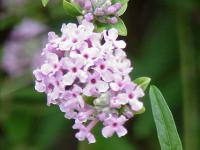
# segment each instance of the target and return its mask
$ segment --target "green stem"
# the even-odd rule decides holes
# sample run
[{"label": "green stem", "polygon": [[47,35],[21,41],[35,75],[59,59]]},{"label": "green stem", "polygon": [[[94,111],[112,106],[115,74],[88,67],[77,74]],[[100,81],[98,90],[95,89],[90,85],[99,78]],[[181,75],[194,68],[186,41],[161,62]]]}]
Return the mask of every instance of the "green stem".
[{"label": "green stem", "polygon": [[190,29],[188,16],[189,14],[184,12],[178,11],[177,14],[177,31],[179,43],[180,59],[180,65],[181,73],[182,85],[183,107],[184,137],[184,144],[185,150],[197,150],[198,148],[198,117],[198,111],[197,102],[198,98],[197,87],[196,82],[197,84],[197,74],[195,49],[194,48],[192,42],[191,30]]}]

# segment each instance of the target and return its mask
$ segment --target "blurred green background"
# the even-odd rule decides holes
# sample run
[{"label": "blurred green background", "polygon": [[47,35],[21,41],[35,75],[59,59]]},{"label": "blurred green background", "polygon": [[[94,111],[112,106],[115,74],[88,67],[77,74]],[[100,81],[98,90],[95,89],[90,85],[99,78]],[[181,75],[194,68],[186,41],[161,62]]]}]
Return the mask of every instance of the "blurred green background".
[{"label": "blurred green background", "polygon": [[[6,68],[2,66],[5,50],[5,43],[10,40],[10,35],[14,28],[18,24],[25,18],[30,18],[35,20],[48,26],[48,30],[56,31],[58,34],[62,23],[75,22],[75,20],[66,15],[63,9],[61,0],[51,0],[47,7],[43,8],[40,0],[0,0],[0,56],[1,60],[0,73],[0,149],[5,150],[68,150],[108,150],[112,149],[119,150],[158,150],[160,149],[156,133],[156,129],[153,120],[147,91],[144,103],[147,111],[143,114],[135,117],[130,121],[126,125],[129,131],[128,135],[122,138],[115,137],[107,139],[102,138],[100,134],[100,130],[96,128],[97,144],[89,145],[84,142],[79,143],[74,137],[75,132],[72,129],[72,121],[66,120],[63,113],[59,111],[59,108],[53,106],[49,107],[46,106],[46,98],[44,94],[38,94],[34,89],[33,78],[28,67],[27,72],[22,75],[15,77],[7,73]],[[126,51],[134,66],[134,70],[131,75],[133,79],[140,76],[148,76],[152,78],[152,83],[157,85],[161,89],[172,112],[185,150],[198,150],[200,147],[200,121],[199,117],[200,109],[200,89],[199,85],[200,81],[200,15],[200,0],[130,0],[128,9],[123,17],[128,29],[128,36],[124,38],[128,45]],[[47,37],[46,31],[43,35]],[[24,50],[29,51],[29,47]]]}]

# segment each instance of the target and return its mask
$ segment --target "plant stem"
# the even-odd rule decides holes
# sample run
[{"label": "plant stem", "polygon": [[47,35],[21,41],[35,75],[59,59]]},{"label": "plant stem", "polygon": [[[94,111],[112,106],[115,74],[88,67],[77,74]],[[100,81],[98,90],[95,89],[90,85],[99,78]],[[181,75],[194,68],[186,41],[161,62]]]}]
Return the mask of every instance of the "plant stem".
[{"label": "plant stem", "polygon": [[189,14],[185,12],[177,11],[177,31],[179,44],[180,58],[181,80],[182,78],[182,87],[183,109],[183,118],[184,128],[183,126],[184,132],[184,144],[185,150],[197,150],[198,148],[198,111],[197,102],[198,98],[197,87],[197,76],[196,59],[195,50],[192,43],[192,39],[188,16]]}]

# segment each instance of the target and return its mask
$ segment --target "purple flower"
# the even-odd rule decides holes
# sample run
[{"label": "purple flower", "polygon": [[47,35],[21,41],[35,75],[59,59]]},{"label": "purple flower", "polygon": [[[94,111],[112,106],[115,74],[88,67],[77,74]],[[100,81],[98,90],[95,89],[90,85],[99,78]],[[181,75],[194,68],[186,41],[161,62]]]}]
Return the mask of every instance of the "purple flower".
[{"label": "purple flower", "polygon": [[67,72],[63,77],[63,84],[66,85],[72,85],[75,80],[75,79],[79,79],[81,83],[87,82],[86,81],[88,76],[86,72],[82,70],[83,66],[83,61],[80,59],[75,59],[63,58],[62,61],[63,62],[62,67],[64,70],[65,68]]},{"label": "purple flower", "polygon": [[86,139],[88,139],[89,143],[95,143],[96,141],[95,137],[94,136],[90,131],[96,124],[97,122],[95,119],[93,122],[92,120],[86,128],[83,124],[82,124],[79,122],[75,123],[73,127],[73,129],[79,129],[79,132],[75,135],[77,139],[80,139],[78,140],[82,141]]},{"label": "purple flower", "polygon": [[143,107],[143,103],[138,100],[139,98],[144,96],[144,93],[141,88],[136,85],[131,84],[125,87],[125,89],[126,92],[125,93],[121,93],[117,95],[117,98],[120,104],[124,105],[128,103],[129,103],[130,106],[132,110],[136,112],[141,110]]},{"label": "purple flower", "polygon": [[109,87],[107,83],[101,80],[100,76],[101,75],[96,72],[93,72],[95,73],[89,75],[89,78],[88,78],[86,87],[83,90],[83,94],[87,96],[98,95],[103,92],[106,92],[107,91]]},{"label": "purple flower", "polygon": [[106,138],[110,137],[115,133],[119,136],[117,137],[121,137],[127,134],[127,130],[126,129],[123,125],[127,120],[126,117],[122,116],[121,116],[118,118],[111,116],[105,120],[104,123],[105,127],[102,130],[102,135]]}]

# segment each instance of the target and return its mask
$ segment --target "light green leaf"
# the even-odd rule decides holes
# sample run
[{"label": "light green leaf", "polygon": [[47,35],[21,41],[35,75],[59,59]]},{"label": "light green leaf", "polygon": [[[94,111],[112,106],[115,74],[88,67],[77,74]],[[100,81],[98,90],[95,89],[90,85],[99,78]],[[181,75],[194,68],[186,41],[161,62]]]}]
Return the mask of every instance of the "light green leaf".
[{"label": "light green leaf", "polygon": [[124,14],[128,7],[128,3],[124,3],[126,4],[123,4],[122,8],[117,12],[118,16],[122,16]]},{"label": "light green leaf", "polygon": [[120,18],[118,18],[118,23],[117,23],[113,25],[111,25],[112,27],[117,29],[119,33],[119,35],[123,36],[127,36],[127,29],[122,19]]},{"label": "light green leaf", "polygon": [[63,8],[64,8],[66,13],[70,16],[74,17],[82,15],[81,10],[80,11],[79,7],[72,3],[66,0],[63,0]]},{"label": "light green leaf", "polygon": [[129,0],[112,0],[112,4],[114,4],[118,2],[120,2],[122,4],[128,3]]},{"label": "light green leaf", "polygon": [[156,125],[158,137],[160,144],[162,150],[182,150],[182,146],[181,141],[178,134],[173,117],[171,112],[162,94],[156,86],[152,86],[151,85],[149,94],[150,96],[151,104],[153,115],[154,120]]},{"label": "light green leaf", "polygon": [[113,28],[117,29],[119,34],[119,35],[123,36],[127,36],[127,29],[122,19],[120,18],[118,18],[118,23],[114,24],[108,24],[96,22],[96,30],[97,32],[101,32],[106,29],[107,30]]},{"label": "light green leaf", "polygon": [[122,4],[122,8],[118,11],[118,16],[120,16],[124,14],[128,6],[128,1],[130,0],[112,0],[112,4],[114,4],[118,2],[120,2]]},{"label": "light green leaf", "polygon": [[44,7],[48,4],[49,0],[41,0]]},{"label": "light green leaf", "polygon": [[151,78],[147,77],[140,77],[136,79],[135,78],[134,83],[138,84],[144,91],[145,91],[149,84],[151,80]]}]

